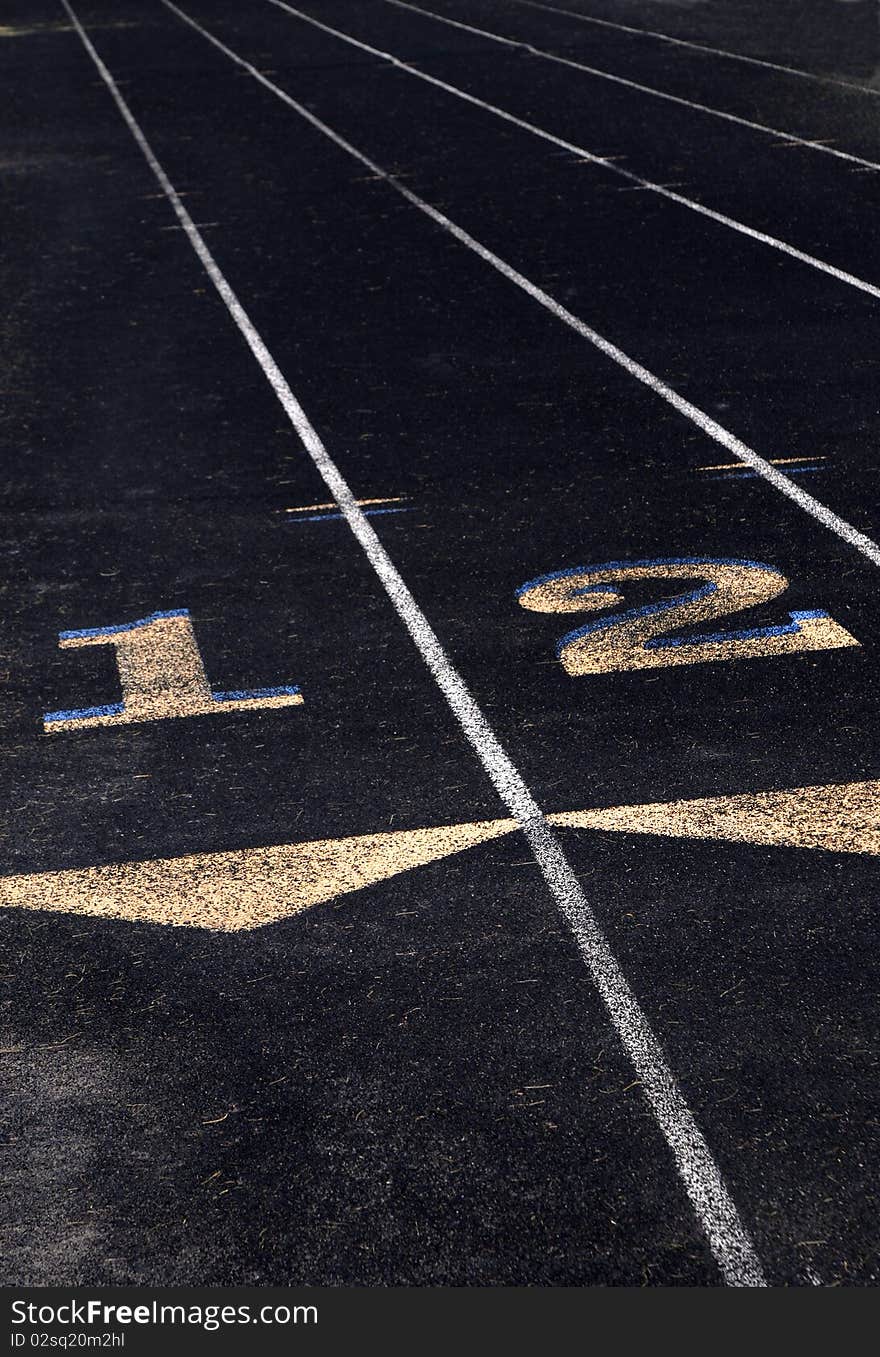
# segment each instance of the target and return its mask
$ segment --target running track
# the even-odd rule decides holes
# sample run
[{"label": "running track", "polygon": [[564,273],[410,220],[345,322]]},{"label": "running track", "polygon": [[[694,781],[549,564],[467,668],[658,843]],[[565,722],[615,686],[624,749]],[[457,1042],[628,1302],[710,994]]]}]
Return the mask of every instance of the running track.
[{"label": "running track", "polygon": [[[876,326],[880,296],[876,31],[866,5],[815,5],[812,23],[762,26],[746,1],[702,5],[690,15],[658,3],[396,0],[12,1],[0,40],[8,113],[3,435],[7,488],[3,730],[7,1091],[11,1097],[6,1278],[17,1283],[469,1285],[871,1285],[876,1279],[877,1044],[876,1009],[878,514]],[[618,591],[644,617],[657,610],[657,563],[709,561],[788,582],[783,594],[708,628],[711,659],[628,668],[620,653],[576,675],[556,644],[585,620],[531,608],[525,586],[605,563],[653,563]],[[122,713],[131,699],[119,636],[156,617],[190,619],[207,681],[204,716],[182,700],[179,651],[146,717],[55,731],[42,714]],[[639,817],[577,825],[574,812],[699,800],[682,831]],[[471,826],[438,850],[400,832]],[[836,639],[789,649],[795,632],[834,625]]]}]

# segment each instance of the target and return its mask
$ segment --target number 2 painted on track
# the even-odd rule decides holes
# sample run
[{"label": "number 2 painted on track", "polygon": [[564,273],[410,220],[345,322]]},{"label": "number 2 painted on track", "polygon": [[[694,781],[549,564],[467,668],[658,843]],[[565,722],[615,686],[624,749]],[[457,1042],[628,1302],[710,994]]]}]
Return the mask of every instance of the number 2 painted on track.
[{"label": "number 2 painted on track", "polygon": [[558,643],[557,654],[568,675],[576,676],[713,661],[781,656],[806,651],[858,646],[859,642],[823,610],[789,612],[786,623],[737,631],[704,633],[682,637],[668,636],[669,631],[718,618],[762,604],[779,596],[789,586],[786,577],[773,566],[753,561],[722,558],[667,558],[650,560],[619,561],[558,571],[527,582],[516,593],[521,606],[531,611],[553,613],[591,612],[625,602],[618,588],[629,582],[686,580],[702,582],[674,596],[596,619],[565,634]]}]

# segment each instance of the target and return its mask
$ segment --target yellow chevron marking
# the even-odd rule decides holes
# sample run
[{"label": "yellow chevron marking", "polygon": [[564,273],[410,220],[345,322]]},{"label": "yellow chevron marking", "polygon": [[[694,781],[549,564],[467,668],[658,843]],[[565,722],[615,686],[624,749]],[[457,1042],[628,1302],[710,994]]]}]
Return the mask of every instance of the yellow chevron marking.
[{"label": "yellow chevron marking", "polygon": [[43,910],[225,931],[248,929],[271,923],[337,897],[458,852],[516,829],[514,820],[495,820],[338,839],[189,855],[0,878],[0,906]]},{"label": "yellow chevron marking", "polygon": [[558,814],[548,817],[553,824],[563,827],[735,841],[841,852],[880,854],[880,781],[867,781],[766,792],[636,805]]},{"label": "yellow chevron marking", "polygon": [[[268,925],[320,904],[515,831],[517,824],[512,818],[305,842],[0,877],[0,906],[232,932]],[[849,853],[880,854],[880,780],[558,813],[547,816],[551,824],[563,828],[725,840]]]}]

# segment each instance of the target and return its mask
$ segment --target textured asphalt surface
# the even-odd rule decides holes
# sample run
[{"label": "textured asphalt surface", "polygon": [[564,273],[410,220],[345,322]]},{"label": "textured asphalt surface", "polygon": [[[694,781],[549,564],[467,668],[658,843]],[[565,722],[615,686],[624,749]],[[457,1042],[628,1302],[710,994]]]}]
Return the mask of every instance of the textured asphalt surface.
[{"label": "textured asphalt surface", "polygon": [[[75,11],[219,264],[357,497],[400,501],[372,524],[540,806],[559,811],[880,779],[877,566],[760,478],[699,471],[735,460],[706,435],[405,201],[155,0],[80,0]],[[521,835],[515,833],[249,932],[222,933],[34,910],[3,910],[4,1281],[30,1284],[721,1285],[723,1278],[665,1141],[576,945]],[[2,444],[4,872],[17,874],[491,819],[507,813],[344,519],[285,513],[330,496],[201,266],[75,29],[56,0],[5,0],[2,25]],[[260,0],[182,0],[183,9],[337,132],[766,458],[803,458],[802,486],[864,534],[880,533],[877,298],[629,183]],[[877,854],[564,830],[562,844],[704,1136],[771,1285],[872,1285],[878,1278]],[[587,75],[378,0],[303,0],[296,8],[519,117],[878,286],[877,173]],[[834,0],[559,0],[562,7],[848,81],[813,81],[503,0],[424,0],[438,13],[880,163],[880,33],[875,5]],[[524,611],[515,590],[552,571],[598,562],[706,556],[771,562],[791,581],[785,596],[745,619],[766,626],[795,610],[825,609],[861,643],[855,648],[571,678],[554,657],[570,619]],[[59,651],[57,633],[189,608],[210,680],[225,690],[299,684],[302,707],[45,735],[42,712],[119,701],[113,647]]]}]

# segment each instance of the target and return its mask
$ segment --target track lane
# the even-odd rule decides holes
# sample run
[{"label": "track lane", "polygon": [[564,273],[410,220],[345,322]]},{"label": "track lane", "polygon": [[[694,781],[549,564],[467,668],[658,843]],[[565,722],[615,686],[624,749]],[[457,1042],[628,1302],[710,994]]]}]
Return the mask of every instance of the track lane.
[{"label": "track lane", "polygon": [[591,907],[531,792],[492,729],[360,508],[349,486],[329,454],[218,265],[103,62],[67,0],[62,3],[203,266],[350,527],[499,796],[520,827],[548,889],[567,923],[674,1160],[698,1221],[728,1286],[762,1286],[766,1284],[760,1260],[698,1125],[679,1088],[662,1049],[604,937]]},{"label": "track lane", "polygon": [[[656,1273],[714,1283],[718,1275],[672,1179],[653,1181],[663,1145],[632,1099],[631,1072],[608,1048],[609,1031],[566,936],[520,868],[521,848],[473,866],[455,861],[241,940],[62,916],[2,916],[14,971],[5,1086],[18,1123],[8,1203],[13,1220],[8,1276],[23,1284],[287,1282],[294,1258],[302,1281],[414,1284],[642,1279]],[[275,837],[347,830],[471,814],[496,798],[459,770],[460,736],[448,752],[421,681],[411,685],[370,584],[347,557],[335,522],[277,527],[296,547],[279,547],[275,516],[291,501],[317,502],[314,471],[292,452],[264,383],[254,388],[247,352],[221,325],[144,174],[100,88],[84,88],[81,57],[66,70],[56,34],[26,55],[21,90],[31,148],[53,147],[56,163],[31,166],[22,189],[16,259],[39,251],[44,289],[30,323],[58,312],[66,323],[52,338],[19,327],[12,340],[30,373],[13,415],[33,422],[29,447],[13,433],[18,513],[7,529],[19,707],[5,712],[4,789],[15,810],[18,865],[34,868]],[[66,624],[144,613],[160,589],[192,607],[212,675],[298,657],[304,667],[305,729],[280,726],[278,713],[232,723],[175,723],[47,739],[38,732],[56,631]],[[76,660],[53,674],[58,694],[106,690],[112,666]],[[653,1198],[635,1223],[645,1245],[619,1239],[619,1221],[642,1180]],[[51,125],[32,68],[50,55],[57,74]],[[529,1180],[536,1154],[545,1164],[539,1189]],[[503,937],[505,966],[492,956]]]},{"label": "track lane", "polygon": [[[302,385],[353,446],[364,431],[381,435],[371,461],[400,449],[425,488],[449,487],[433,533],[399,535],[408,570],[434,600],[433,616],[548,798],[584,797],[583,740],[589,740],[589,770],[609,800],[711,791],[786,784],[835,768],[843,778],[866,762],[860,720],[847,735],[826,700],[864,705],[867,651],[768,668],[760,684],[740,666],[694,668],[656,681],[633,678],[622,692],[618,680],[578,687],[551,666],[554,619],[527,619],[515,606],[495,612],[508,587],[549,566],[582,560],[585,540],[598,547],[597,526],[615,527],[608,552],[668,551],[670,523],[683,546],[689,537],[724,553],[746,548],[761,560],[787,542],[785,564],[797,587],[794,603],[815,604],[817,588],[868,644],[872,615],[870,579],[832,560],[803,520],[773,518],[745,529],[737,501],[758,487],[713,483],[701,511],[680,482],[640,509],[636,482],[621,482],[622,466],[646,466],[646,453],[628,447],[620,421],[651,431],[650,465],[667,435],[681,437],[645,407],[634,407],[632,387],[604,376],[589,386],[591,466],[552,436],[571,437],[571,352],[485,271],[457,264],[458,289],[449,291],[445,250],[432,247],[420,265],[406,219],[357,209],[383,186],[338,178],[330,216],[309,224],[317,247],[290,255],[288,216],[265,211],[275,173],[235,232],[261,244],[258,258],[284,260],[274,296],[256,302],[278,350],[297,355]],[[777,905],[777,931],[786,917],[788,970],[803,990],[790,1037],[770,1062],[754,1061],[767,1023],[781,1031],[785,1014],[774,1012],[765,927],[770,901],[762,897],[708,926],[707,907],[723,911],[723,899],[702,885],[703,922],[694,934],[686,906],[639,913],[630,933],[613,911],[605,921],[629,952],[647,964],[643,980],[717,1139],[777,1275],[798,1277],[798,1241],[819,1237],[819,1220],[829,1237],[822,1275],[863,1267],[864,1216],[857,1204],[863,1173],[852,1161],[841,1184],[822,1100],[848,1098],[853,1156],[871,1156],[870,1111],[847,1086],[849,1042],[833,1047],[835,997],[818,993],[806,941],[818,927],[823,949],[854,947],[857,935],[821,918],[821,863],[802,857]],[[241,195],[229,176],[229,144],[192,136],[197,128],[229,124],[242,91],[230,87],[227,116],[221,84],[194,87],[193,50],[181,42],[176,56],[189,110],[162,144],[189,182],[209,174],[221,220]],[[393,402],[351,420],[326,380],[331,360],[335,371],[395,395]],[[569,845],[592,881],[630,878],[646,844],[620,845],[624,857],[599,858],[595,841]],[[461,346],[482,372],[500,328],[509,345],[490,385],[462,381],[464,369],[424,359]],[[292,278],[322,320],[303,346],[281,321]],[[804,1021],[828,1014],[808,1087],[782,1070],[802,1068]],[[677,950],[706,985],[680,987],[677,970],[652,966],[660,930],[671,957]],[[390,219],[412,284],[411,294],[387,286]],[[155,68],[130,97],[167,111],[171,82],[159,86]],[[725,850],[684,848],[676,856],[686,874],[697,862],[717,873]],[[272,149],[262,120],[241,156],[252,172]],[[511,405],[511,389],[540,361],[541,390]],[[869,860],[836,865],[857,892],[872,869]],[[815,898],[815,910],[787,915],[794,880]],[[769,1179],[792,1230],[783,1240],[774,1210],[765,1217]],[[739,982],[719,1012],[717,968]],[[360,251],[352,254],[348,228],[334,236],[330,224],[357,220]],[[746,1070],[755,1071],[754,1099],[745,1102],[734,1093]],[[257,295],[266,269],[239,253],[238,269],[251,269]],[[605,399],[611,399],[610,443],[597,439]],[[834,1205],[817,1206],[815,1189],[834,1179]],[[628,703],[638,704],[643,739],[626,726]],[[510,495],[511,476],[528,472],[528,494]],[[745,945],[755,963],[746,981],[736,960]],[[298,160],[290,142],[292,182],[310,160]],[[686,1037],[697,1023],[703,1036],[692,1051]],[[717,1097],[721,1070],[734,1085]],[[786,1098],[767,1097],[768,1078]],[[352,314],[358,316],[358,332],[347,339]],[[808,746],[802,740],[805,720],[814,732]],[[715,496],[729,495],[727,517]]]},{"label": "track lane", "polygon": [[[573,70],[544,73],[530,57],[447,27],[438,39],[436,20],[389,6],[371,11],[368,19],[361,5],[344,0],[334,7],[340,22],[324,24],[338,42],[365,43],[367,59],[382,60],[382,53],[413,68],[409,78],[438,81],[449,99],[481,100],[493,109],[482,108],[482,116],[520,120],[528,134],[561,139],[560,151],[609,158],[606,174],[630,176],[629,185],[643,192],[658,192],[683,211],[712,214],[720,229],[764,234],[766,247],[805,252],[822,265],[843,270],[871,287],[877,267],[870,242],[856,228],[865,205],[864,171],[843,165],[812,163],[815,152],[783,143],[775,148],[751,129],[705,127],[694,110],[671,108],[661,120],[654,117],[650,101],[622,88],[603,89],[602,98]],[[303,16],[298,24],[308,23],[309,5],[289,5],[286,0],[258,0]],[[805,212],[807,184],[811,211]]]},{"label": "track lane", "polygon": [[827,154],[845,164],[872,171],[880,171],[880,164],[841,149],[823,140],[807,140],[792,133],[736,115],[713,106],[689,100],[665,90],[621,77],[610,72],[536,46],[472,24],[466,24],[452,16],[399,0],[387,0],[396,6],[460,29],[508,48],[517,48],[536,58],[549,60],[589,77],[605,80],[628,89],[638,94],[660,99],[686,108],[693,112],[717,118],[725,122],[743,127],[753,132],[772,137],[776,143],[782,142],[821,154]]},{"label": "track lane", "polygon": [[[457,222],[436,210],[431,203],[414,195],[392,175],[389,181],[399,192],[433,220],[567,324],[645,384],[728,450],[741,458],[814,517],[853,545],[876,564],[880,552],[872,539],[862,534],[807,493],[789,476],[755,452],[699,407],[685,399],[675,390],[561,305],[557,300],[471,235]],[[163,0],[182,20],[189,23],[204,38],[277,97],[287,102],[292,112],[310,121],[314,117],[302,104],[292,100],[282,88],[262,75],[260,71],[178,8]],[[319,119],[314,125],[370,170],[387,176],[387,171]],[[763,278],[755,268],[749,280],[754,290],[754,303],[767,311],[769,300]],[[662,334],[669,324],[674,331],[679,327],[665,306],[657,321],[657,331]],[[770,330],[776,317],[774,308],[769,308],[767,324],[761,331]],[[673,303],[679,301],[674,286],[671,295]],[[717,274],[722,264],[714,262],[713,273]],[[640,210],[635,209],[636,219],[642,224]],[[790,361],[787,352],[782,361],[786,366]],[[510,148],[502,141],[499,145],[509,153]],[[489,204],[482,200],[484,215]],[[688,247],[680,245],[688,259]],[[737,295],[737,304],[742,307],[742,297]],[[619,323],[616,311],[612,324]],[[545,254],[548,242],[542,241]],[[641,304],[641,293],[635,296]]]},{"label": "track lane", "polygon": [[[180,62],[186,94],[156,76],[172,60],[164,29],[129,95],[145,105],[191,191],[203,194],[274,337],[362,470],[402,473],[437,507],[431,514],[384,520],[473,678],[560,809],[568,792],[584,796],[585,740],[602,760],[590,770],[610,799],[728,789],[820,771],[851,772],[872,713],[848,656],[819,656],[803,665],[707,666],[654,682],[612,680],[581,686],[558,674],[551,655],[557,620],[528,617],[516,607],[511,588],[542,569],[583,559],[583,548],[668,551],[670,533],[724,550],[775,551],[779,531],[800,604],[856,608],[846,621],[864,637],[871,618],[871,583],[791,518],[765,518],[765,488],[666,476],[682,447],[680,430],[591,363],[502,287],[383,207],[382,185],[353,184],[330,156],[325,211],[298,211],[293,185],[308,199],[317,187],[314,148],[254,103],[247,135],[231,116],[243,92],[195,80],[196,65]],[[605,922],[629,956],[750,1207],[777,1278],[798,1279],[805,1241],[828,1237],[812,1258],[822,1278],[868,1275],[860,1250],[872,1231],[860,1190],[873,1150],[869,1085],[859,1075],[870,1012],[870,910],[835,913],[835,902],[868,899],[869,863],[773,854],[718,845],[675,847],[613,839],[569,846],[611,907]],[[472,1146],[485,1136],[479,1170],[464,1180],[476,1214],[463,1229],[451,1179],[436,1172],[437,1201],[426,1213],[416,1191],[393,1208],[376,1197],[383,1168],[374,1137],[393,1146],[391,1173],[419,1186],[418,1151],[435,1166],[431,1136],[406,1147],[417,1108],[406,1098],[386,1116],[379,1103],[389,1086],[368,1051],[375,1022],[356,999],[358,977],[381,973],[394,941],[384,912],[361,969],[352,965],[330,994],[335,948],[322,971],[325,1010],[346,1015],[333,1032],[329,1087],[348,1090],[369,1131],[334,1161],[341,1184],[335,1241],[316,1227],[321,1213],[307,1208],[303,1233],[318,1267],[361,1277],[416,1276],[433,1253],[435,1276],[511,1276],[515,1261],[496,1252],[499,1221],[530,1209],[543,1223],[512,1237],[549,1258],[541,1277],[633,1276],[637,1257],[667,1276],[709,1276],[696,1254],[676,1266],[654,1194],[614,1219],[628,1221],[623,1250],[601,1228],[609,1175],[569,1147],[550,1155],[553,1168],[538,1184],[531,1177],[538,1134],[485,1130],[500,1098],[479,1115],[453,1114]],[[263,1147],[264,1174],[255,1170],[250,1131],[235,1149],[240,1113],[231,1111],[217,1132],[246,1192],[268,1212],[273,1250],[284,1238],[297,1197],[274,1198],[272,1175],[284,1160],[275,1142]],[[537,974],[496,976],[521,1025],[531,979],[571,1020],[558,1062],[573,1076],[571,1031],[592,1029],[589,1013],[571,1009],[577,985],[556,954],[542,952]],[[420,982],[402,984],[402,960],[378,996],[399,1023],[408,993],[429,1012],[440,978],[420,950]],[[305,1005],[288,1043],[278,1038],[258,1068],[265,1084],[280,1074],[271,1061],[300,1044],[312,1073],[328,1049]],[[212,1268],[253,1269],[257,1251],[247,1212],[237,1252],[221,1238],[225,1197],[210,1206],[218,1236]],[[441,898],[460,928],[475,905],[462,876],[432,876],[422,908]],[[536,1041],[516,1088],[553,1078],[526,1068],[550,1060],[550,1030],[528,1026]],[[467,1044],[454,1023],[435,1045],[430,1066],[451,1070]],[[420,1019],[414,1014],[382,1050],[404,1087],[412,1054],[401,1034]],[[369,1222],[405,1227],[395,1254],[377,1257]],[[260,965],[244,971],[229,950],[230,993],[252,998]],[[275,1008],[270,1000],[243,1030],[251,1061]],[[332,1119],[302,1141],[311,1176],[316,1174]],[[616,880],[635,885],[641,903],[630,920],[623,896],[606,893]],[[484,1174],[489,1155],[514,1168],[509,1184]],[[407,292],[388,284],[388,254],[406,270]],[[236,162],[260,189],[243,208]],[[359,943],[373,906],[351,900]],[[358,1148],[367,1172],[366,1220],[357,1193]],[[850,952],[862,958],[863,990],[840,984],[855,973]],[[467,1079],[463,1103],[481,1109],[478,1080]],[[290,930],[300,960],[314,927]],[[183,1025],[192,1004],[184,997],[165,1010]],[[294,295],[312,319],[307,329],[292,324]],[[289,157],[281,184],[273,160],[284,137]],[[317,969],[298,982],[318,1005]],[[204,1089],[214,1062],[208,1049],[198,1052]],[[452,1224],[459,1257],[441,1240],[440,1223]],[[215,1075],[218,1104],[206,1117],[224,1116],[224,1081]],[[334,910],[321,934],[326,949],[341,916]],[[565,1183],[580,1206],[573,1218],[558,1185]],[[572,388],[574,370],[592,374],[582,393]],[[437,1108],[457,1096],[451,1072]],[[657,1243],[653,1256],[638,1243],[642,1228]],[[853,734],[841,728],[840,709],[853,713]],[[655,502],[639,509],[648,476]],[[845,1146],[837,1133],[841,1108],[847,1113]],[[253,1097],[243,1104],[255,1120],[263,1110]],[[482,983],[492,983],[493,963],[487,953]],[[290,256],[293,221],[302,258]],[[562,1243],[573,1231],[583,1254]],[[230,1022],[229,1048],[243,1029]],[[835,1197],[817,1206],[823,1186]]]},{"label": "track lane", "polygon": [[[698,41],[684,32],[678,35],[648,27],[616,22],[611,13],[603,17],[574,8],[545,5],[542,0],[511,0],[515,3],[558,14],[572,15],[578,21],[635,38],[659,41],[683,52],[692,52],[761,69],[797,80],[804,80],[864,95],[876,95],[879,91],[866,81],[846,80],[833,75],[833,57],[829,53],[829,32],[834,35],[833,26],[828,24],[828,18],[840,18],[840,11],[824,6],[825,13],[818,16],[815,33],[799,33],[787,12],[780,13],[778,37],[783,48],[787,48],[793,38],[801,40],[806,50],[804,66],[792,66],[730,47],[723,48]],[[845,61],[864,61],[864,43],[876,52],[876,26],[871,27],[871,16],[865,7],[850,29],[850,42],[835,45],[835,51],[840,51]],[[801,17],[806,19],[817,6],[801,6]],[[748,31],[748,13],[747,8],[743,36],[754,39],[754,34]],[[817,69],[810,70],[807,63],[812,55]],[[731,17],[735,27],[739,15]],[[825,73],[820,69],[823,64],[829,68]]]}]

